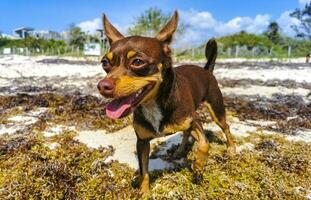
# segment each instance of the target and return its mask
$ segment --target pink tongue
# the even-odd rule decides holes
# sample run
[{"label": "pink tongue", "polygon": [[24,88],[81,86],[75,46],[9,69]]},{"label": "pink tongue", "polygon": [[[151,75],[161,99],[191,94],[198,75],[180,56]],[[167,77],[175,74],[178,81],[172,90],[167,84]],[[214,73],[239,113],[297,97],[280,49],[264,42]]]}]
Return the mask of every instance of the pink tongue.
[{"label": "pink tongue", "polygon": [[106,107],[106,114],[109,118],[113,119],[117,119],[121,117],[124,112],[129,108],[131,107],[131,104],[134,99],[135,98],[129,97],[125,97],[127,98],[117,99],[116,99],[109,103]]}]

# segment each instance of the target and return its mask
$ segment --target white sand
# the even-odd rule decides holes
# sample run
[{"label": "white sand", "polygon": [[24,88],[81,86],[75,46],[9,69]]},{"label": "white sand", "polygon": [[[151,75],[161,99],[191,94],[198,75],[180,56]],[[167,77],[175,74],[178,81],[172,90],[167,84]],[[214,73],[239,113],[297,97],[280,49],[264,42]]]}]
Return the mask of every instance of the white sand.
[{"label": "white sand", "polygon": [[234,63],[251,62],[269,62],[274,61],[274,62],[291,63],[305,63],[305,60],[307,60],[303,57],[299,58],[289,58],[291,59],[285,58],[281,59],[277,58],[259,58],[255,59],[243,58],[231,58],[221,59],[221,58],[217,60],[217,62],[224,63],[230,63],[234,62]]},{"label": "white sand", "polygon": [[255,145],[251,143],[245,143],[239,146],[237,146],[236,150],[238,153],[242,153],[241,152],[246,150],[247,152],[247,150],[250,151],[254,149]]},{"label": "white sand", "polygon": [[[89,65],[55,64],[47,64],[35,62],[46,57],[35,57],[13,56],[9,56],[7,57],[0,57],[0,77],[5,78],[31,77],[38,77],[36,76],[45,77],[51,77],[55,76],[64,77],[74,76],[83,77],[94,76],[98,74],[105,74],[100,65],[100,63],[98,65]],[[45,58],[50,58],[49,56]]]},{"label": "white sand", "polygon": [[287,139],[291,141],[301,141],[309,143],[311,142],[311,130],[305,129],[303,130],[298,130],[295,135],[286,136],[286,140]]},{"label": "white sand", "polygon": [[13,116],[7,119],[10,122],[6,124],[0,124],[0,135],[5,134],[13,134],[17,132],[22,130],[28,126],[29,126],[37,122],[38,120],[38,116],[43,113],[48,109],[45,108],[39,108],[36,110],[27,112],[20,115]]},{"label": "white sand", "polygon": [[304,68],[296,69],[281,68],[267,69],[257,69],[259,70],[254,69],[242,68],[238,69],[218,68],[215,69],[214,73],[217,79],[224,78],[232,79],[236,80],[243,79],[256,79],[265,81],[270,80],[276,79],[281,80],[293,80],[297,82],[304,82],[311,83],[311,67],[307,68],[308,67],[302,67]]},{"label": "white sand", "polygon": [[225,87],[221,88],[222,93],[228,95],[234,95],[238,96],[243,95],[257,95],[261,97],[265,97],[270,98],[275,94],[290,95],[300,96],[307,102],[311,100],[309,96],[308,98],[307,96],[311,91],[307,89],[301,88],[289,88],[283,87],[277,86],[279,87],[261,86],[255,86],[249,85],[251,86],[243,87]]},{"label": "white sand", "polygon": [[56,125],[47,124],[48,126],[48,127],[44,132],[43,130],[43,135],[46,137],[51,137],[59,134],[65,131],[76,131],[75,127],[73,126]]},{"label": "white sand", "polygon": [[138,167],[135,154],[136,148],[136,136],[133,128],[129,126],[121,130],[114,133],[108,134],[104,131],[83,131],[79,132],[77,137],[74,138],[90,147],[95,148],[99,148],[100,146],[107,147],[111,145],[115,148],[115,152],[113,156],[113,159],[118,161],[122,163],[127,163],[131,167],[137,169]]},{"label": "white sand", "polygon": [[[111,145],[115,148],[115,152],[113,156],[108,160],[116,160],[122,163],[126,163],[131,167],[138,170],[138,163],[135,152],[136,152],[136,136],[134,130],[132,126],[127,127],[114,133],[107,134],[105,131],[82,131],[74,138],[92,148],[107,147]],[[152,170],[167,168],[171,167],[172,165],[166,162],[159,158],[155,159],[150,159],[149,164],[149,169]],[[168,140],[174,136],[169,136],[165,137],[170,145],[175,142],[171,141]],[[160,142],[157,140],[153,140],[151,144],[155,143]],[[162,142],[166,139],[161,138]]]}]

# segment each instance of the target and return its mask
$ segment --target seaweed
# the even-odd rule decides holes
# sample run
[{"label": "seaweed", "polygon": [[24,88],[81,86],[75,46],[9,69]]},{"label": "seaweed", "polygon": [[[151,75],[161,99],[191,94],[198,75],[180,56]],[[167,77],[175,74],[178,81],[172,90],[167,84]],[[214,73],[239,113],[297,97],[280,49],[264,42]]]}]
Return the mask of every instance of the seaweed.
[{"label": "seaweed", "polygon": [[[72,95],[65,95],[54,93],[43,93],[34,95],[24,94],[18,94],[14,96],[0,96],[0,103],[1,113],[5,113],[7,111],[14,112],[11,109],[18,107],[22,107],[23,111],[33,110],[39,107],[44,107],[48,109],[46,113],[40,116],[40,119],[46,123],[48,122],[51,123],[69,125],[67,126],[73,125],[81,129],[104,129],[113,132],[125,127],[129,125],[131,121],[131,117],[124,118],[119,120],[112,120],[106,117],[105,118],[105,114],[104,109],[106,102],[99,98],[89,95],[82,95],[78,94]],[[0,119],[4,123],[6,118],[3,115]]]},{"label": "seaweed", "polygon": [[[47,108],[45,112],[37,116],[38,120],[18,133],[11,135],[0,135],[0,199],[136,199],[140,198],[138,189],[131,187],[136,171],[127,165],[108,159],[115,152],[112,147],[93,149],[75,140],[76,132],[72,131],[65,131],[55,136],[49,137],[44,137],[43,132],[47,127],[55,124],[72,125],[80,129],[104,129],[111,133],[131,124],[131,117],[120,120],[111,120],[106,118],[103,110],[106,101],[90,95],[82,95],[78,93],[71,95],[66,95],[55,93],[30,94],[19,94],[12,96],[0,96],[0,120],[1,124],[9,123],[9,117],[42,107]],[[311,178],[311,145],[303,142],[291,142],[278,135],[262,135],[260,131],[251,133],[247,138],[236,138],[237,146],[248,142],[254,145],[254,149],[247,149],[233,156],[227,156],[225,142],[220,133],[205,132],[211,145],[201,184],[195,184],[190,166],[193,159],[192,143],[187,146],[187,159],[175,160],[172,155],[179,145],[173,145],[171,149],[167,149],[167,155],[158,156],[155,151],[152,157],[158,157],[174,164],[172,168],[150,172],[151,182],[151,191],[142,199],[304,199],[311,190],[310,182]],[[300,127],[310,128],[310,105],[306,105],[300,98],[276,95],[274,99],[252,99],[225,97],[228,117],[237,117],[241,120],[252,119],[272,119],[277,121],[277,129],[287,134],[290,129],[293,133]],[[198,112],[199,118],[206,123],[211,121],[206,107],[202,106]],[[299,116],[293,120],[286,119],[294,114]]]},{"label": "seaweed", "polygon": [[135,198],[138,194],[137,190],[133,189],[130,184],[134,171],[125,165],[114,162],[104,162],[108,157],[112,155],[114,149],[110,148],[91,149],[73,139],[75,132],[66,132],[61,135],[50,139],[50,142],[57,141],[60,145],[54,149],[50,149],[45,144],[46,140],[39,136],[35,137],[29,135],[10,139],[1,140],[0,171],[0,199],[99,199],[115,199],[119,197],[126,199]]},{"label": "seaweed", "polygon": [[[309,181],[311,177],[310,158],[311,160],[311,146],[305,143],[291,143],[280,137],[274,136],[264,136],[255,134],[245,140],[257,141],[255,147],[259,150],[245,151],[232,157],[229,157],[222,146],[216,143],[211,143],[210,155],[203,176],[203,184],[197,185],[192,182],[192,172],[187,168],[182,168],[178,170],[174,170],[174,174],[170,171],[165,171],[153,176],[152,191],[149,195],[150,198],[160,199],[164,198],[179,199],[192,199],[196,198],[201,199],[305,199],[306,191],[310,191]],[[297,188],[305,188],[301,191],[297,191]]]}]

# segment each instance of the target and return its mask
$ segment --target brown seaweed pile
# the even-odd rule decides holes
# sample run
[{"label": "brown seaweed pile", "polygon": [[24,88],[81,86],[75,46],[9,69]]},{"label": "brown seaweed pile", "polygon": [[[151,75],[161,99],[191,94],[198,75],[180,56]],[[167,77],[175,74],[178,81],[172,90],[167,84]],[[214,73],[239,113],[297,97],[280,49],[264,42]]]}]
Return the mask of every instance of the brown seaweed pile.
[{"label": "brown seaweed pile", "polygon": [[237,117],[241,120],[272,120],[277,122],[277,126],[272,129],[286,134],[290,134],[301,128],[311,129],[311,104],[306,104],[302,98],[297,96],[289,95],[285,95],[275,94],[272,99],[260,97],[249,98],[237,97],[226,97],[224,98],[227,109],[233,112],[235,112]]},{"label": "brown seaweed pile", "polygon": [[[93,90],[82,94],[78,92],[76,86],[58,88],[54,85],[45,85],[45,77],[16,78],[17,84],[26,80],[30,83],[37,82],[39,86],[4,87],[0,88],[0,92],[12,94],[7,96],[0,96],[0,125],[10,124],[9,117],[35,110],[39,108],[47,109],[37,117],[39,120],[14,134],[0,135],[0,199],[139,199],[138,190],[132,187],[135,171],[126,165],[115,161],[105,161],[115,152],[112,147],[92,149],[74,139],[76,132],[72,131],[65,131],[55,136],[49,137],[44,137],[43,131],[54,125],[74,126],[77,131],[87,129],[95,130],[102,129],[112,133],[131,124],[131,117],[120,120],[111,120],[105,117],[104,108],[107,100],[86,94],[92,94]],[[231,157],[227,155],[225,142],[220,133],[205,132],[211,144],[210,153],[203,176],[203,183],[199,185],[194,183],[190,167],[193,154],[191,143],[187,148],[188,154],[185,159],[176,160],[173,156],[178,144],[167,150],[167,154],[158,156],[155,151],[151,156],[174,164],[172,168],[151,172],[151,192],[142,199],[304,199],[311,194],[311,145],[303,142],[290,142],[277,135],[263,135],[255,131],[245,138],[236,138],[237,145],[241,148],[246,144],[252,144],[254,148],[246,148],[236,155]],[[242,121],[253,120],[270,120],[277,123],[264,128],[284,134],[294,134],[301,129],[311,129],[311,105],[300,96],[276,94],[269,98],[254,96],[225,96],[224,98],[228,114]],[[219,81],[222,86],[230,87],[254,85],[265,86],[280,86],[288,88],[299,88],[311,89],[311,84],[285,80],[274,80],[264,81],[247,79],[241,80],[230,80],[224,79]],[[219,64],[223,68],[236,68],[247,67],[257,69],[264,69],[276,67],[279,63],[241,63]],[[47,64],[54,63],[60,64],[93,65],[94,61],[70,61],[62,59],[47,59],[39,62]],[[200,119],[205,122],[211,121],[206,108],[202,106],[198,112]],[[286,68],[298,67],[293,64],[281,64]],[[87,82],[95,77],[80,78],[82,82]],[[52,77],[55,82],[61,81],[62,77]]]},{"label": "brown seaweed pile", "polygon": [[[67,132],[59,136],[53,137],[48,140],[38,136],[27,135],[10,138],[0,138],[0,199],[96,199],[100,198],[105,199],[130,199],[138,196],[138,191],[132,188],[130,181],[134,174],[134,171],[130,169],[125,165],[114,162],[108,162],[104,161],[113,153],[113,148],[90,149],[84,145],[73,140],[74,133]],[[51,149],[46,145],[46,142],[55,142],[56,140],[59,144],[59,148]]]},{"label": "brown seaweed pile", "polygon": [[[0,137],[0,199],[139,199],[138,190],[132,187],[134,171],[126,165],[111,161],[107,163],[106,159],[114,153],[112,148],[91,149],[73,139],[75,132],[65,132],[60,135],[49,138],[44,138],[39,134],[35,136],[30,134],[11,137]],[[252,150],[246,150],[241,153],[231,157],[226,154],[225,146],[216,141],[212,141],[209,158],[203,176],[203,184],[194,184],[192,173],[189,167],[190,162],[170,170],[164,170],[151,172],[151,192],[143,199],[192,199],[196,198],[203,199],[303,199],[309,194],[311,174],[310,162],[311,158],[311,146],[305,143],[291,143],[279,137],[254,134],[252,136],[238,141],[239,143],[252,142],[256,147]],[[59,145],[51,149],[47,144],[57,142]],[[191,161],[191,151],[187,158]]]},{"label": "brown seaweed pile", "polygon": [[24,111],[32,110],[39,107],[44,107],[48,109],[47,112],[39,116],[40,122],[44,123],[48,123],[61,124],[71,126],[69,125],[75,126],[80,129],[104,129],[110,132],[113,132],[122,128],[126,126],[130,123],[130,118],[126,118],[119,120],[111,120],[106,117],[105,116],[104,108],[106,103],[105,101],[96,97],[89,95],[82,95],[78,94],[74,95],[64,95],[53,93],[42,93],[37,95],[20,94],[13,96],[0,96],[0,114],[2,114],[1,118],[4,122],[5,113],[9,110],[18,107],[22,107]]}]

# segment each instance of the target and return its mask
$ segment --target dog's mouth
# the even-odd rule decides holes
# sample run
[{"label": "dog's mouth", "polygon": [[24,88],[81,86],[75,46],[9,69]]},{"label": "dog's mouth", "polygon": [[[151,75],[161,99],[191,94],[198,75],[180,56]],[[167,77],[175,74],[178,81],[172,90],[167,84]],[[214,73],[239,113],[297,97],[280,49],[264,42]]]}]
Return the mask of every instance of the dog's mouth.
[{"label": "dog's mouth", "polygon": [[109,103],[106,107],[106,114],[109,118],[114,119],[118,119],[127,116],[133,112],[135,107],[139,104],[150,91],[154,88],[155,84],[156,83],[151,83],[130,95],[116,99],[115,99]]}]

